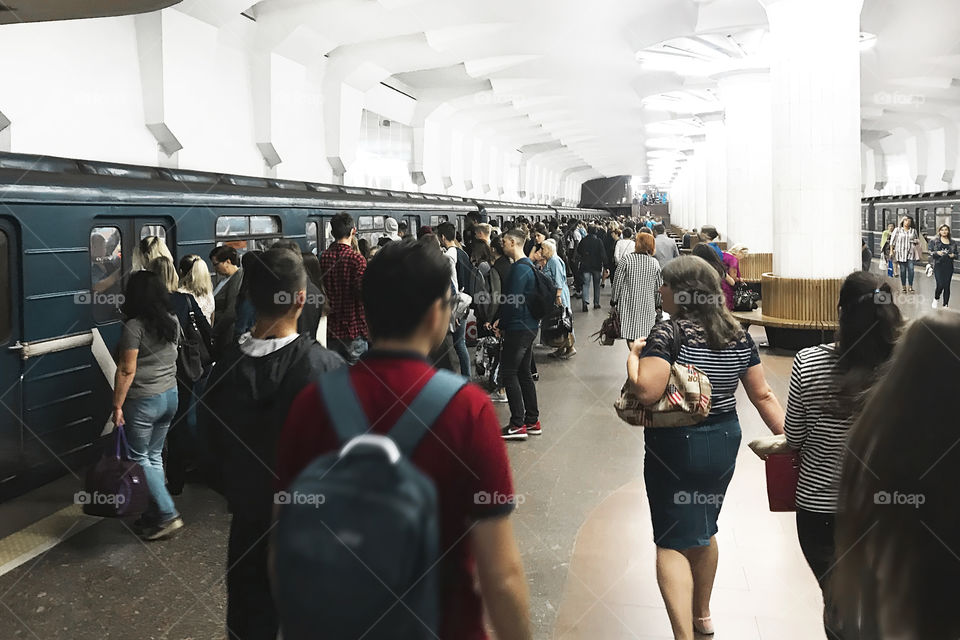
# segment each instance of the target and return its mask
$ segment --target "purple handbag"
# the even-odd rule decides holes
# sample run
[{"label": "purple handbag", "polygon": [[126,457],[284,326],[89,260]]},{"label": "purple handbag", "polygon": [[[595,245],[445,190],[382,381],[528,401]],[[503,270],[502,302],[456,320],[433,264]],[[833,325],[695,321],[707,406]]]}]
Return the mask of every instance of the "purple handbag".
[{"label": "purple handbag", "polygon": [[122,425],[116,425],[113,437],[114,441],[97,462],[87,473],[84,491],[79,492],[76,497],[78,503],[83,505],[83,512],[88,515],[103,517],[125,517],[138,515],[146,510],[149,504],[149,491],[143,469],[139,464],[129,459],[127,452],[127,442]]}]

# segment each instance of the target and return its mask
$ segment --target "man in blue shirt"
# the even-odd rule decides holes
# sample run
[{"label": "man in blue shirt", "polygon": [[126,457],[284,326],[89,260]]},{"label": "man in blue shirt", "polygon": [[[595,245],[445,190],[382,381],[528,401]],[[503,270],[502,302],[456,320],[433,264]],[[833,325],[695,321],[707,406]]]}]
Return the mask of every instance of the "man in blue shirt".
[{"label": "man in blue shirt", "polygon": [[539,328],[539,323],[528,310],[527,301],[536,291],[535,265],[524,255],[523,250],[527,235],[523,228],[515,227],[502,235],[503,253],[513,261],[503,291],[503,300],[499,312],[499,318],[495,324],[503,336],[500,376],[506,390],[511,415],[509,424],[502,428],[502,437],[506,440],[526,440],[529,435],[541,435],[536,387],[531,372],[534,340]]}]

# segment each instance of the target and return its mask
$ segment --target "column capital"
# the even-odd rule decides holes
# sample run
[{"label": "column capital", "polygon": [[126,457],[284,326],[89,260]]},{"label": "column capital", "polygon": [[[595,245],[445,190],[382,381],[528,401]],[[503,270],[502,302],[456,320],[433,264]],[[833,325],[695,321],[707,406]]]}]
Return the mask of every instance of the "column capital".
[{"label": "column capital", "polygon": [[714,122],[723,122],[725,117],[725,111],[711,111],[713,112],[698,113],[694,115],[706,124]]}]

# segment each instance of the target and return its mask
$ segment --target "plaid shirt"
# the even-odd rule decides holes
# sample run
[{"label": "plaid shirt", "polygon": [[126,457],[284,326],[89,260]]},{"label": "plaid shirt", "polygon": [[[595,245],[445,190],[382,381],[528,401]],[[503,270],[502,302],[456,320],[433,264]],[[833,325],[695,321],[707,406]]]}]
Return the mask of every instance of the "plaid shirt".
[{"label": "plaid shirt", "polygon": [[352,340],[360,336],[367,337],[368,333],[364,310],[362,304],[360,291],[362,278],[366,267],[366,262],[362,255],[342,243],[336,242],[321,254],[319,258],[325,292],[329,299],[330,309],[328,320],[328,336],[342,340]]}]

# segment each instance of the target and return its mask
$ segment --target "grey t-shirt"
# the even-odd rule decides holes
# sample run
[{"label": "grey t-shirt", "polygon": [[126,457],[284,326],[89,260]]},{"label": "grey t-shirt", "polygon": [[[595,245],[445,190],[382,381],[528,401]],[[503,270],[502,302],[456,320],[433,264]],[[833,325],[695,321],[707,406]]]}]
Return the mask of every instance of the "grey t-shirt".
[{"label": "grey t-shirt", "polygon": [[[127,396],[129,398],[140,398],[159,394],[167,391],[176,386],[177,342],[164,342],[148,331],[140,319],[130,319],[125,321],[123,330],[119,343],[119,350],[138,350],[136,372]],[[179,322],[176,329],[179,336]]]}]

